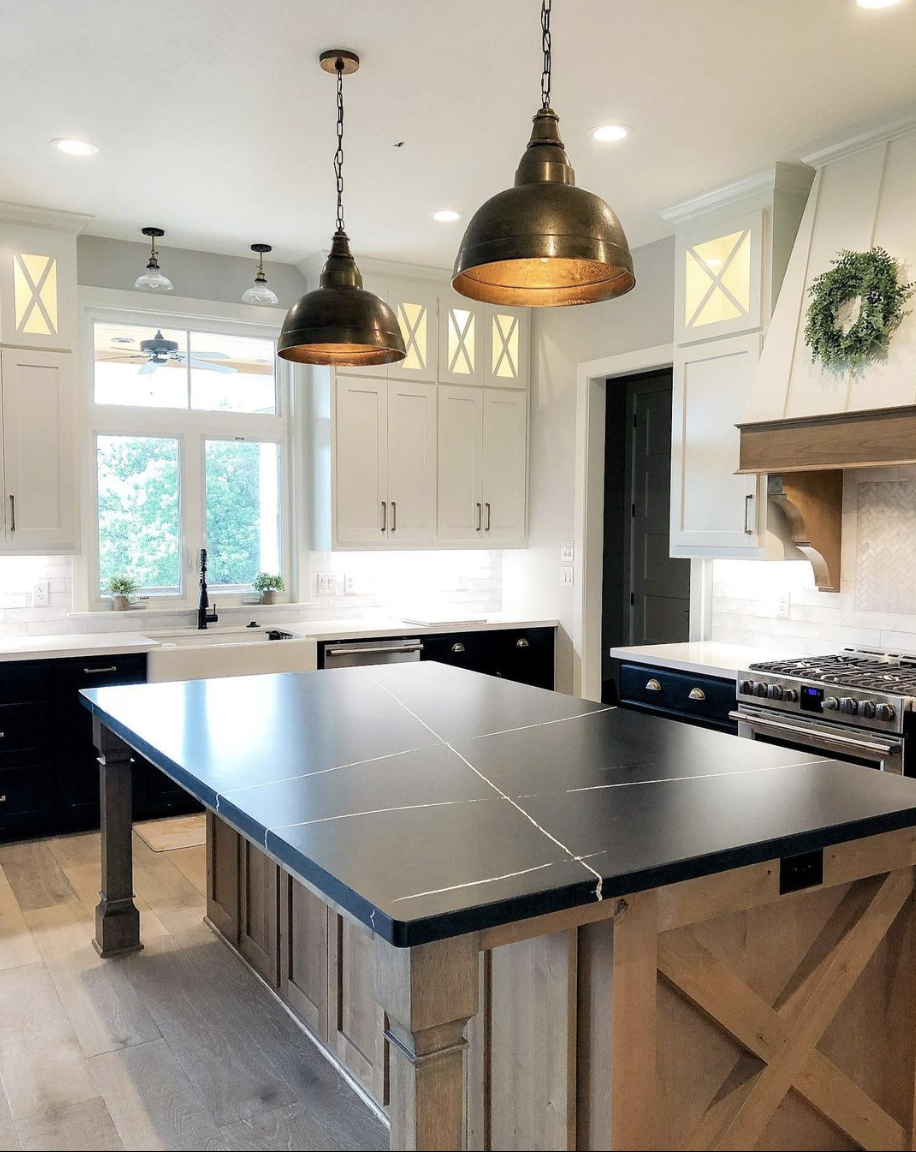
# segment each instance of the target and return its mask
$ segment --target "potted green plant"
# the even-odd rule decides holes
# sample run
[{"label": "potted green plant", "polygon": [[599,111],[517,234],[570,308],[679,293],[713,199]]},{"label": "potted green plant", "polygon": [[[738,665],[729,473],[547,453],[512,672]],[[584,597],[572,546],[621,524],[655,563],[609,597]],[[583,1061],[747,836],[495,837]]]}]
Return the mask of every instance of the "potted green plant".
[{"label": "potted green plant", "polygon": [[107,587],[112,599],[112,609],[118,611],[128,610],[132,598],[139,591],[139,583],[131,577],[126,575],[111,576],[107,582]]},{"label": "potted green plant", "polygon": [[277,593],[283,591],[285,587],[282,575],[259,572],[252,583],[253,590],[258,593],[262,604],[275,604],[277,600]]}]

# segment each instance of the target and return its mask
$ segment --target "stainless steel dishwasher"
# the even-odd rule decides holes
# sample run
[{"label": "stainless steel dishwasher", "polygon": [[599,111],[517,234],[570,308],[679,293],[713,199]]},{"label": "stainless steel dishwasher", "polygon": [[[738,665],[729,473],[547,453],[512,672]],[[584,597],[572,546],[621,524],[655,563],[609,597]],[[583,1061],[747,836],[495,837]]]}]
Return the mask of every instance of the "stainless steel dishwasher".
[{"label": "stainless steel dishwasher", "polygon": [[387,640],[369,641],[365,640],[342,643],[330,643],[324,646],[323,665],[324,669],[420,661],[424,643],[418,639],[393,639]]}]

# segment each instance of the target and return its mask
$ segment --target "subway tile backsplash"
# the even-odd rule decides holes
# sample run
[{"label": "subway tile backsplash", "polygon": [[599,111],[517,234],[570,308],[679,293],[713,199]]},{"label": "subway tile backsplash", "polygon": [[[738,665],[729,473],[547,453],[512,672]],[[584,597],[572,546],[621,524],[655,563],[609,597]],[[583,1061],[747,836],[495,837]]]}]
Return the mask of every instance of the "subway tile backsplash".
[{"label": "subway tile backsplash", "polygon": [[[916,652],[916,468],[908,467],[847,471],[844,488],[841,592],[821,593],[814,586],[813,575],[808,562],[766,562],[715,560],[713,568],[712,638],[717,641],[774,647],[801,654],[821,653],[845,646],[877,647]],[[788,596],[788,618],[778,618],[779,598]]]}]

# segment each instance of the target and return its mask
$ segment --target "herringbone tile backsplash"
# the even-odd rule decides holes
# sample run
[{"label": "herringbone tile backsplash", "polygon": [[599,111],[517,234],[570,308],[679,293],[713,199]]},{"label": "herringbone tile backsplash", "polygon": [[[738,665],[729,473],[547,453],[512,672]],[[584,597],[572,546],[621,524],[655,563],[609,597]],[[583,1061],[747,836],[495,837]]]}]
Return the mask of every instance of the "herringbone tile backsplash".
[{"label": "herringbone tile backsplash", "polygon": [[857,611],[903,614],[916,614],[916,481],[897,480],[886,482],[865,482],[857,485],[856,533],[857,539],[854,579],[854,600]]}]

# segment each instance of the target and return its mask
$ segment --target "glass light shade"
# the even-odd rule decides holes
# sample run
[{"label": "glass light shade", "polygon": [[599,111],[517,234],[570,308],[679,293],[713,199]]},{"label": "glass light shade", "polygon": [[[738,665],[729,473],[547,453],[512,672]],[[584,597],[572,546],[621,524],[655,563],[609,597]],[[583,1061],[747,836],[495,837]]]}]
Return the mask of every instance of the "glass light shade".
[{"label": "glass light shade", "polygon": [[558,131],[558,116],[549,108],[541,108],[535,116],[531,136],[516,173],[514,186],[494,196],[480,207],[467,227],[456,260],[452,283],[458,293],[475,300],[507,306],[558,306],[591,303],[620,296],[636,286],[632,259],[624,232],[612,209],[599,196],[575,186],[575,176]]},{"label": "glass light shade", "polygon": [[169,292],[173,290],[173,284],[161,271],[157,265],[148,265],[146,271],[134,281],[134,289],[155,292]]},{"label": "glass light shade", "polygon": [[284,359],[301,363],[344,366],[370,366],[397,362],[405,358],[406,346],[394,311],[383,300],[363,288],[361,274],[350,251],[348,237],[343,231],[334,234],[331,251],[322,271],[318,288],[302,296],[288,312],[282,327],[277,354]]},{"label": "glass light shade", "polygon": [[244,303],[263,306],[274,306],[279,304],[279,298],[269,287],[266,279],[262,280],[256,279],[253,285],[246,289],[243,293],[241,299]]}]

